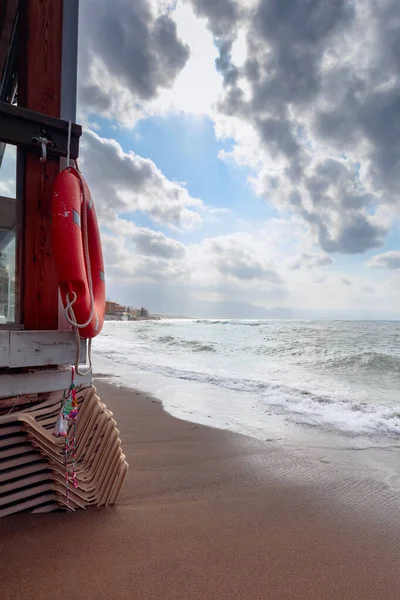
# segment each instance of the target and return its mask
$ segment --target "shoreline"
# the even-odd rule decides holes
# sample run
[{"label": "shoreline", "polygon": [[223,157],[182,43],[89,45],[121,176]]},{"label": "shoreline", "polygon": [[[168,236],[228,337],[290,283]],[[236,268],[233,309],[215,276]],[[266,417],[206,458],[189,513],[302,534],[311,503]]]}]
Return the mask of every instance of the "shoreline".
[{"label": "shoreline", "polygon": [[[99,352],[95,347],[95,369],[109,375],[110,382],[117,385],[121,384],[133,389],[137,388],[160,397],[169,412],[174,416],[208,425],[211,418],[215,426],[261,439],[272,437],[290,437],[295,430],[301,434],[302,429],[309,431],[319,431],[324,435],[351,440],[351,446],[360,446],[365,439],[368,446],[397,446],[400,451],[399,424],[395,406],[390,409],[382,404],[366,405],[366,411],[361,410],[358,402],[325,401],[323,394],[313,400],[313,393],[298,389],[292,389],[278,383],[276,391],[273,383],[265,398],[257,392],[259,385],[262,389],[264,384],[256,379],[248,389],[229,385],[233,377],[215,376],[189,369],[175,369],[168,364],[157,364],[155,369],[148,361],[142,363],[130,362],[129,357],[114,351],[109,356],[103,347]],[[388,423],[389,416],[393,418],[393,423]],[[127,343],[126,352],[132,352]],[[292,403],[291,392],[295,395]],[[140,347],[132,351],[140,352]],[[227,398],[234,401],[225,402]],[[289,394],[288,400],[284,394]]]},{"label": "shoreline", "polygon": [[241,435],[180,420],[168,414],[156,398],[127,388],[114,386],[97,379],[95,384],[102,400],[114,414],[122,440],[122,448],[130,466],[118,507],[42,515],[23,514],[3,519],[0,524],[0,552],[9,567],[3,571],[0,585],[1,597],[7,600],[21,600],[27,596],[44,600],[59,598],[89,599],[196,600],[219,599],[236,600],[356,600],[397,600],[400,587],[399,559],[400,555],[399,521],[373,519],[361,510],[361,503],[350,510],[338,502],[338,495],[348,494],[359,500],[377,492],[349,482],[324,481],[325,463],[317,473],[314,465],[289,456],[276,444],[263,442]]},{"label": "shoreline", "polygon": [[[349,448],[347,444],[349,439],[345,438],[345,445],[341,447],[344,436],[339,434],[315,429],[308,426],[297,426],[297,433],[290,442],[286,439],[282,442],[280,438],[269,437],[261,439],[250,434],[226,429],[214,424],[190,419],[185,415],[175,415],[166,408],[163,401],[154,394],[115,381],[109,374],[96,374],[94,378],[94,386],[110,386],[129,393],[134,393],[160,406],[164,415],[196,429],[202,427],[235,438],[257,444],[269,453],[268,460],[262,463],[263,476],[284,485],[318,487],[318,492],[329,496],[331,503],[336,502],[336,510],[378,521],[384,526],[398,527],[400,535],[400,476],[398,466],[398,451],[400,447],[389,445],[384,447],[371,445]],[[250,468],[261,468],[255,464]],[[307,445],[302,444],[307,438]]]},{"label": "shoreline", "polygon": [[[204,410],[202,404],[206,398],[206,392],[198,382],[174,381],[160,375],[153,377],[153,374],[135,367],[131,369],[126,365],[114,362],[102,356],[96,356],[96,367],[102,381],[129,390],[136,390],[146,395],[154,396],[160,400],[165,411],[172,416],[190,423],[209,427],[273,444],[294,464],[298,464],[298,472],[303,473],[305,464],[312,464],[312,469],[306,468],[302,476],[307,479],[312,471],[318,472],[321,483],[336,481],[340,484],[345,480],[349,482],[348,489],[352,490],[352,482],[356,480],[362,487],[365,497],[364,508],[371,514],[380,512],[382,502],[395,515],[400,514],[400,474],[399,470],[400,444],[398,437],[358,434],[354,436],[340,431],[334,431],[321,427],[287,421],[284,415],[266,413],[262,429],[250,428],[227,413],[215,413],[208,399],[209,412]],[[359,501],[350,493],[348,498],[346,494],[340,497],[340,501],[355,505],[360,510]],[[200,398],[199,402],[192,402],[192,398]],[[275,475],[272,468],[268,475]],[[232,395],[232,391],[227,390],[227,394]]]}]

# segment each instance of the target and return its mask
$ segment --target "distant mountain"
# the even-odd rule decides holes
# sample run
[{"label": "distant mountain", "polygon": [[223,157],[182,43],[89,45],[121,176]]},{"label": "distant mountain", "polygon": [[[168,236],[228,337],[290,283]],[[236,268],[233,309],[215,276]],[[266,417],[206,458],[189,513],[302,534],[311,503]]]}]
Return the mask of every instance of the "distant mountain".
[{"label": "distant mountain", "polygon": [[[280,307],[268,309],[245,302],[232,301],[212,302],[197,300],[193,300],[186,309],[179,309],[179,318],[190,317],[194,318],[215,319],[288,319],[292,318],[292,310]],[[176,315],[178,311],[174,310],[170,311],[165,309],[160,311],[151,309],[151,314]]]},{"label": "distant mountain", "polygon": [[318,309],[303,309],[279,307],[266,308],[246,302],[232,300],[220,302],[201,300],[182,293],[167,286],[161,286],[151,289],[132,289],[128,298],[121,295],[125,303],[132,304],[134,297],[136,304],[146,306],[151,314],[181,318],[220,319],[287,319],[322,320],[326,319],[339,320],[400,320],[400,314],[386,311],[346,310],[335,310],[322,308]]}]

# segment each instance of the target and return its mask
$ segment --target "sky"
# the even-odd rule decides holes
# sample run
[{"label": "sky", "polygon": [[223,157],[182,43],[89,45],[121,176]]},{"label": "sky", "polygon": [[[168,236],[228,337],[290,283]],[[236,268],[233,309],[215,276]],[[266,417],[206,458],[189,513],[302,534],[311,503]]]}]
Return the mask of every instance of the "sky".
[{"label": "sky", "polygon": [[260,318],[269,316],[303,318],[400,318],[400,209],[398,175],[400,168],[400,3],[396,0],[132,0],[84,0],[80,9],[78,119],[84,126],[79,165],[90,186],[101,225],[108,298],[135,307],[144,305],[156,313],[202,317]]}]

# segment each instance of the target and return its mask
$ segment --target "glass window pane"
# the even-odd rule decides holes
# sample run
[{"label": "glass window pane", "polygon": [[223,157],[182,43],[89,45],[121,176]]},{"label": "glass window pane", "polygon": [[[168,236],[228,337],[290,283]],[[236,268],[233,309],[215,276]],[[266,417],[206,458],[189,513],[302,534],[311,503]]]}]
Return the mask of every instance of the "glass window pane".
[{"label": "glass window pane", "polygon": [[8,144],[0,143],[0,196],[16,197],[16,147]]},{"label": "glass window pane", "polygon": [[9,145],[0,144],[0,325],[16,321],[17,317],[16,312],[16,307],[15,284],[17,278],[16,245],[17,216],[16,205],[16,147]]},{"label": "glass window pane", "polygon": [[15,321],[15,233],[12,233],[13,236],[2,251],[0,258],[0,324],[2,324]]}]

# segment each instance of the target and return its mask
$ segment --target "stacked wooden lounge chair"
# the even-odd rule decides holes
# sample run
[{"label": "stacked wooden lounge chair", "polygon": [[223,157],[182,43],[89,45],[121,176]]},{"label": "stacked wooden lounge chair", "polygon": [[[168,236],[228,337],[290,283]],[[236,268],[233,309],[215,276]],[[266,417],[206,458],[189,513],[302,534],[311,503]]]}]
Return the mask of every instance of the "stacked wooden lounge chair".
[{"label": "stacked wooden lounge chair", "polygon": [[[65,440],[54,436],[54,429],[63,399],[62,392],[55,392],[39,397],[18,411],[19,399],[11,405],[11,409],[0,417],[0,517],[22,511],[39,512],[48,512],[59,509],[73,510],[91,505],[107,505],[116,504],[128,466],[121,450],[119,434],[112,414],[100,400],[92,386],[77,392],[79,410],[76,422],[75,451],[76,487],[70,482],[66,493]],[[69,434],[69,441],[74,433],[72,427]]]}]

